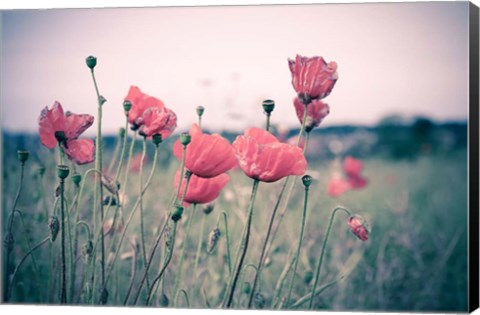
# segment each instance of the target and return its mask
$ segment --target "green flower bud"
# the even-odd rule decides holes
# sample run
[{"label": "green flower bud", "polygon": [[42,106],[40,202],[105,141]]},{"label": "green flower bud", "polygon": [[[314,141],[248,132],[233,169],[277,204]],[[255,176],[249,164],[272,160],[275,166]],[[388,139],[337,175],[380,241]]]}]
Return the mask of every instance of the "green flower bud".
[{"label": "green flower bud", "polygon": [[119,130],[119,133],[118,134],[120,138],[124,138],[126,133],[126,132],[125,128],[121,127]]},{"label": "green flower bud", "polygon": [[72,176],[72,180],[74,184],[78,187],[81,181],[82,177],[79,173],[74,173]]},{"label": "green flower bud", "polygon": [[126,99],[123,103],[124,110],[127,114],[129,112],[132,106],[131,102],[127,100]]},{"label": "green flower bud", "polygon": [[202,106],[197,106],[196,110],[197,114],[197,115],[201,117],[203,114],[205,110],[206,109]]},{"label": "green flower bud", "polygon": [[97,63],[97,61],[96,57],[92,56],[88,56],[86,59],[86,63],[89,68],[93,70],[95,67]]},{"label": "green flower bud", "polygon": [[190,134],[186,133],[182,133],[180,136],[180,141],[183,146],[187,146],[191,141],[191,137]]},{"label": "green flower bud", "polygon": [[250,294],[251,290],[251,284],[249,282],[245,282],[243,288],[243,292],[246,294]]},{"label": "green flower bud", "polygon": [[152,136],[152,142],[157,146],[162,142],[162,138],[161,134],[156,134]]},{"label": "green flower bud", "polygon": [[275,102],[273,100],[267,99],[262,102],[262,106],[264,110],[267,114],[269,114],[273,111],[275,106]]},{"label": "green flower bud", "polygon": [[207,215],[211,213],[214,209],[215,205],[212,203],[207,205],[203,208],[203,212]]},{"label": "green flower bud", "polygon": [[65,165],[58,165],[57,168],[57,174],[60,179],[64,179],[68,177],[69,173],[69,167]]},{"label": "green flower bud", "polygon": [[309,284],[312,280],[314,275],[312,271],[306,271],[304,277],[305,284]]},{"label": "green flower bud", "polygon": [[107,101],[101,94],[98,98],[98,101],[100,105],[102,105]]},{"label": "green flower bud", "polygon": [[29,155],[29,151],[25,150],[18,150],[17,152],[17,156],[18,160],[22,163],[25,163],[28,159]]},{"label": "green flower bud", "polygon": [[302,181],[305,187],[307,188],[311,185],[312,179],[313,178],[309,175],[305,175],[302,177]]},{"label": "green flower bud", "polygon": [[181,218],[183,214],[184,208],[181,206],[176,206],[171,218],[175,222],[181,219]]}]

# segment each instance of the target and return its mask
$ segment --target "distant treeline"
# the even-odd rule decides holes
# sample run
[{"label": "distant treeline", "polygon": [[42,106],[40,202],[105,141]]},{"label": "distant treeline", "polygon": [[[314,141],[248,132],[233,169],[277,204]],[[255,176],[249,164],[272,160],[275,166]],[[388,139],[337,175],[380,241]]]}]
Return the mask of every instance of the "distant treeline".
[{"label": "distant treeline", "polygon": [[[407,121],[399,116],[390,116],[383,119],[375,126],[358,126],[352,125],[321,127],[311,131],[308,144],[308,157],[313,159],[332,158],[337,155],[353,155],[359,157],[375,156],[396,159],[413,159],[421,155],[427,154],[444,153],[467,147],[467,122],[436,122],[427,118],[420,117]],[[41,145],[38,135],[3,132],[3,154],[14,152],[18,149],[26,149],[37,153]],[[282,141],[294,140],[300,129],[290,129],[280,133],[273,125],[272,132]],[[104,137],[103,146],[106,150],[113,150],[117,141],[118,137],[112,135]],[[163,163],[167,163],[171,144],[177,138],[173,136],[166,140]],[[222,132],[222,135],[232,142],[239,133],[229,132]],[[141,141],[137,139],[137,149],[140,150]]]}]

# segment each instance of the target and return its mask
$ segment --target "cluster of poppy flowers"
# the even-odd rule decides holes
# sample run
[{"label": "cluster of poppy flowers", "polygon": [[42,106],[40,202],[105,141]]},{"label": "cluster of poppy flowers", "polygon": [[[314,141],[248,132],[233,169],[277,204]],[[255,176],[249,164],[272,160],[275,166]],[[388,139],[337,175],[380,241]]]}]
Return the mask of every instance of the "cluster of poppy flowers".
[{"label": "cluster of poppy flowers", "polygon": [[[258,128],[248,128],[231,144],[219,134],[204,134],[198,124],[193,124],[189,131],[191,141],[185,151],[185,168],[192,174],[184,200],[186,204],[194,204],[208,203],[216,199],[229,180],[228,171],[238,167],[250,178],[264,182],[274,182],[291,175],[302,175],[306,172],[307,164],[303,151],[299,146],[281,142],[269,131]],[[297,55],[295,60],[287,60],[292,77],[292,84],[297,94],[293,101],[297,116],[307,132],[318,126],[329,113],[329,106],[321,100],[330,94],[338,78],[336,62],[327,62],[321,57],[309,58]],[[58,145],[72,162],[79,165],[94,162],[95,150],[92,139],[77,139],[93,123],[94,117],[87,114],[79,115],[64,111],[59,102],[55,102],[51,108],[44,108],[39,118],[39,131],[42,144],[51,149]],[[171,135],[177,126],[177,116],[173,111],[167,108],[161,100],[144,93],[136,86],[131,86],[125,99],[127,118],[132,130],[137,130],[140,135],[149,138],[158,134],[164,140]],[[350,189],[363,187],[367,181],[361,176],[362,162],[351,158],[346,158],[344,168],[348,179],[335,184],[330,183],[333,196]],[[174,143],[173,151],[178,160],[182,159],[182,145],[179,140]],[[178,170],[174,180],[175,188],[184,184]]]}]

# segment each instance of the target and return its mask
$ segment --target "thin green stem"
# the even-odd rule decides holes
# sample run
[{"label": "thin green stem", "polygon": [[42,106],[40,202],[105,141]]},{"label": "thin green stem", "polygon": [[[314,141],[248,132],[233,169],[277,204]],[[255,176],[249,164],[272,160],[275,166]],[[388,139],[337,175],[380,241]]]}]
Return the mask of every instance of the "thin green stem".
[{"label": "thin green stem", "polygon": [[128,114],[126,114],[125,125],[125,134],[123,140],[122,148],[119,162],[117,168],[116,174],[115,176],[115,180],[118,180],[120,175],[121,167],[122,167],[125,153],[127,144],[128,132]]},{"label": "thin green stem", "polygon": [[122,141],[122,139],[120,135],[119,135],[115,145],[115,147],[111,160],[107,169],[107,173],[110,174],[112,171],[119,154],[120,148]]},{"label": "thin green stem", "polygon": [[196,278],[198,273],[198,270],[197,270],[200,258],[202,251],[201,253],[202,244],[204,237],[205,224],[207,215],[205,214],[202,215],[202,216],[200,232],[198,239],[197,249],[196,251],[194,267],[194,276],[192,277]]},{"label": "thin green stem", "polygon": [[226,299],[223,304],[225,308],[229,308],[232,306],[234,293],[242,266],[247,253],[250,236],[250,232],[252,221],[253,215],[253,211],[255,199],[259,184],[259,181],[255,179],[253,183],[252,192],[248,210],[247,215],[247,222],[237,251],[236,260],[236,266],[233,273],[233,277],[230,279],[230,283],[227,290],[227,294]]},{"label": "thin green stem", "polygon": [[266,119],[266,128],[265,126],[266,131],[269,131],[270,129],[270,121],[271,113],[266,113],[267,118]]},{"label": "thin green stem", "polygon": [[[147,257],[145,241],[144,215],[143,202],[143,194],[141,194],[140,197],[140,202],[139,206],[140,210],[140,221],[141,241],[142,257],[143,259],[145,269],[147,265]],[[144,160],[146,155],[147,143],[147,138],[145,135],[143,138],[143,145],[141,158],[140,165],[139,175],[140,183],[140,191],[144,190],[143,189],[143,172]],[[149,288],[149,281],[148,272],[147,275],[147,285]]]},{"label": "thin green stem", "polygon": [[178,299],[180,291],[182,293],[183,293],[186,304],[186,307],[189,308],[190,306],[189,300],[187,292],[183,289],[181,289],[176,293],[174,301],[175,305],[178,305]]},{"label": "thin green stem", "polygon": [[176,301],[178,293],[179,283],[180,283],[183,269],[182,268],[185,256],[185,253],[190,234],[191,228],[191,226],[193,219],[192,219],[195,214],[196,207],[197,203],[193,203],[193,208],[187,219],[187,225],[185,233],[185,237],[183,243],[179,261],[177,265],[177,270],[175,278],[174,286],[174,290],[175,294],[174,301]]},{"label": "thin green stem", "polygon": [[60,179],[60,193],[61,215],[61,287],[60,300],[61,304],[67,304],[66,283],[66,268],[65,245],[65,218],[64,187],[64,179]]},{"label": "thin green stem", "polygon": [[231,260],[230,247],[229,233],[228,228],[227,218],[227,214],[224,210],[222,213],[224,220],[224,224],[226,237],[227,255],[227,259],[229,274],[229,276],[231,276],[232,270]]},{"label": "thin green stem", "polygon": [[289,288],[286,300],[287,306],[289,305],[290,301],[291,294],[293,287],[294,281],[296,276],[296,272],[300,255],[300,252],[302,244],[304,232],[306,217],[307,212],[308,200],[309,187],[307,186],[306,185],[305,190],[304,204],[303,211],[301,225],[300,233],[298,243],[297,249],[295,257],[295,262],[293,268],[292,276],[290,281]]},{"label": "thin green stem", "polygon": [[315,293],[318,282],[322,264],[325,250],[326,246],[332,226],[335,215],[337,211],[342,210],[350,216],[350,212],[346,209],[341,207],[336,207],[332,212],[327,230],[324,239],[319,260],[317,267],[315,279],[309,303],[309,309],[310,311],[313,307],[313,300],[315,296]]}]

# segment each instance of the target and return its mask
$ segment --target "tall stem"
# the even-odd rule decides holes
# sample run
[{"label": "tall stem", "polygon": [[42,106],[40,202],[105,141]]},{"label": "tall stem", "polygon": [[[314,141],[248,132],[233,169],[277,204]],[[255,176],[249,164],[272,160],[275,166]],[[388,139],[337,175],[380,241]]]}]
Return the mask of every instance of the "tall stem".
[{"label": "tall stem", "polygon": [[289,286],[289,288],[286,300],[287,305],[289,305],[289,303],[293,286],[296,275],[296,272],[298,264],[303,238],[306,218],[307,211],[308,199],[309,187],[307,186],[306,185],[305,190],[304,204],[303,211],[301,225],[300,233],[298,243],[293,270],[292,275]]},{"label": "tall stem", "polygon": [[315,279],[309,304],[309,309],[310,311],[313,307],[313,300],[315,296],[315,293],[318,282],[322,264],[325,250],[326,246],[332,226],[335,215],[338,210],[341,210],[345,212],[350,216],[350,212],[346,209],[341,207],[336,207],[332,212],[327,230],[324,239],[322,246],[320,257],[317,267]]},{"label": "tall stem", "polygon": [[269,131],[270,127],[270,121],[271,113],[266,113],[267,118],[266,119],[266,131]]},{"label": "tall stem", "polygon": [[198,238],[197,250],[196,251],[194,267],[194,278],[197,277],[198,271],[199,270],[197,270],[201,254],[202,243],[204,238],[204,232],[206,219],[207,215],[203,213],[202,218],[200,231],[200,235]]},{"label": "tall stem", "polygon": [[64,190],[64,180],[63,177],[60,181],[60,193],[61,215],[61,292],[60,296],[61,304],[67,304],[66,287],[66,268],[65,245],[65,217]]},{"label": "tall stem", "polygon": [[12,232],[15,210],[22,190],[24,177],[24,167],[25,163],[21,162],[20,176],[20,180],[19,185],[17,192],[10,215],[10,220],[8,221],[7,232],[4,239],[4,245],[6,249],[4,271],[5,269],[5,274],[4,279],[5,283],[4,292],[4,297],[3,301],[7,303],[9,299],[8,294],[10,270],[10,254],[13,248],[14,244],[14,240]]},{"label": "tall stem", "polygon": [[259,181],[255,179],[253,185],[251,197],[247,214],[247,221],[246,225],[242,234],[241,242],[238,248],[236,258],[236,264],[233,276],[230,280],[230,284],[228,287],[227,292],[226,301],[224,301],[224,307],[229,308],[232,306],[233,298],[236,286],[243,263],[248,249],[248,245],[250,236],[250,232],[253,214],[253,211],[256,194],[258,189]]},{"label": "tall stem", "polygon": [[[139,206],[140,210],[140,221],[141,239],[142,257],[144,262],[144,266],[146,269],[147,263],[147,257],[145,241],[144,215],[143,204],[143,194],[140,194],[140,202]],[[143,142],[142,156],[141,157],[139,174],[140,182],[139,187],[140,185],[140,193],[143,189],[143,172],[144,160],[146,155],[147,139],[148,138],[144,137]],[[149,282],[148,273],[147,274],[147,286],[149,286]]]},{"label": "tall stem", "polygon": [[177,266],[177,271],[174,284],[174,301],[176,301],[178,293],[178,289],[182,274],[182,268],[184,260],[187,243],[189,239],[191,227],[192,219],[195,214],[196,207],[197,203],[193,203],[193,208],[191,212],[188,217],[186,230],[185,233],[185,239],[184,239],[179,262]]}]

